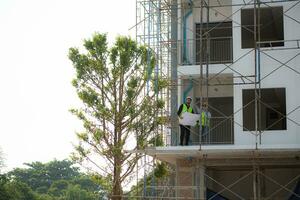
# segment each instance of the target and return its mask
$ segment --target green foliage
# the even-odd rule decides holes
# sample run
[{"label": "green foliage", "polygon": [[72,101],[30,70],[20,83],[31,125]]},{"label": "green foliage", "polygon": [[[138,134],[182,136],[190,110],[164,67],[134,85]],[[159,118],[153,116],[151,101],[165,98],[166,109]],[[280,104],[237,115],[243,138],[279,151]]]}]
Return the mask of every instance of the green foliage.
[{"label": "green foliage", "polygon": [[44,186],[43,186],[36,188],[36,190],[35,191],[40,194],[46,194],[48,190],[48,187]]},{"label": "green foliage", "polygon": [[60,197],[58,196],[63,196],[65,193],[69,185],[69,182],[66,180],[58,180],[54,182],[53,182],[48,190],[48,193],[53,196]]},{"label": "green foliage", "polygon": [[149,144],[153,145],[154,146],[163,146],[164,144],[163,139],[163,135],[162,134],[158,134],[154,136],[150,139]]},{"label": "green foliage", "polygon": [[[127,194],[128,195],[130,200],[139,200],[141,195],[143,195],[145,191],[149,196],[151,196],[152,188],[147,186],[164,186],[166,183],[167,178],[170,176],[170,170],[168,166],[165,162],[158,162],[155,167],[146,177],[146,179],[140,179],[137,184],[137,185],[132,186],[130,190]],[[159,196],[163,197],[163,194],[157,194],[158,198]],[[156,190],[157,193],[161,192],[158,190]],[[146,184],[146,189],[144,186]]]},{"label": "green foliage", "polygon": [[59,161],[55,160],[48,163],[33,162],[25,165],[30,168],[18,168],[13,170],[5,175],[0,176],[0,200],[65,200],[70,199],[79,192],[80,195],[74,199],[85,200],[96,200],[105,199],[106,193],[100,182],[95,182],[93,176],[81,173],[78,168],[73,166],[73,163],[67,160]]},{"label": "green foliage", "polygon": [[161,99],[158,99],[156,102],[156,104],[157,108],[162,109],[163,109],[165,105],[165,101]]},{"label": "green foliage", "polygon": [[130,200],[139,200],[141,199],[140,196],[144,196],[143,195],[145,191],[148,192],[150,188],[146,188],[146,190],[143,189],[145,189],[144,185],[146,185],[146,187],[151,185],[153,178],[151,171],[147,177],[146,175],[146,179],[143,178],[138,181],[137,185],[132,186],[130,190],[127,194],[128,195]]},{"label": "green foliage", "polygon": [[157,119],[157,123],[160,125],[164,125],[168,123],[169,119],[167,116],[158,116]]},{"label": "green foliage", "polygon": [[[159,93],[170,84],[168,81],[163,79],[153,72],[156,65],[157,65],[154,52],[144,46],[139,46],[135,41],[128,37],[118,36],[112,47],[108,48],[106,35],[97,33],[90,39],[84,40],[84,45],[85,51],[80,52],[78,48],[70,48],[68,55],[73,64],[76,74],[72,84],[76,89],[79,99],[84,103],[82,108],[73,109],[69,110],[82,121],[85,130],[77,134],[79,144],[75,147],[75,151],[72,155],[72,159],[82,164],[86,160],[93,164],[98,165],[99,172],[108,182],[107,186],[116,196],[122,193],[121,185],[131,174],[139,157],[125,151],[125,147],[131,135],[136,135],[137,143],[136,149],[140,149],[148,146],[148,142],[159,124],[156,118],[157,114],[162,112],[165,105],[164,101],[156,99]],[[91,158],[99,156],[106,161],[102,163],[94,162]],[[162,145],[161,141],[157,139],[153,139],[156,143],[157,141]]]},{"label": "green foliage", "polygon": [[81,176],[77,178],[72,180],[72,185],[80,185],[82,189],[86,190],[87,191],[96,192],[94,191],[99,191],[100,187],[99,186],[100,184],[103,189],[103,183],[98,183],[98,185],[93,177],[95,176],[90,176],[84,175],[86,176]]},{"label": "green foliage", "polygon": [[0,173],[0,200],[5,200],[9,199],[9,194],[5,187],[5,186],[8,181],[7,177],[5,175],[1,175]]},{"label": "green foliage", "polygon": [[154,79],[153,78],[154,90],[157,94],[158,93],[162,90],[167,88],[170,85],[170,81],[166,79],[161,78],[163,77],[159,77]]},{"label": "green foliage", "polygon": [[36,198],[35,194],[34,193],[28,185],[24,183],[16,181],[11,181],[7,183],[6,182],[5,188],[7,192],[9,195],[9,200],[35,200]]},{"label": "green foliage", "polygon": [[1,170],[4,166],[3,155],[0,147],[0,200],[5,200],[9,198],[9,195],[5,188],[5,184],[6,184],[8,180],[6,175],[1,174]]},{"label": "green foliage", "polygon": [[154,176],[157,178],[163,178],[167,176],[168,174],[169,176],[167,165],[165,162],[161,162],[157,164],[154,170]]},{"label": "green foliage", "polygon": [[[60,199],[51,196],[47,194],[40,194],[36,196],[36,200],[58,200]],[[61,199],[59,200],[63,200],[65,199]]]},{"label": "green foliage", "polygon": [[35,191],[38,188],[45,187],[49,189],[52,183],[59,180],[63,179],[66,180],[70,180],[80,175],[79,174],[78,168],[71,166],[74,164],[70,161],[66,160],[59,161],[57,160],[53,160],[53,161],[43,164],[45,163],[37,162],[29,163],[25,164],[28,168],[25,169],[17,168],[8,173],[9,176],[14,179],[21,182],[25,183],[31,188]]},{"label": "green foliage", "polygon": [[95,200],[97,198],[95,194],[89,193],[88,191],[81,189],[82,188],[78,185],[73,185],[68,188],[66,192],[66,196],[65,200]]}]

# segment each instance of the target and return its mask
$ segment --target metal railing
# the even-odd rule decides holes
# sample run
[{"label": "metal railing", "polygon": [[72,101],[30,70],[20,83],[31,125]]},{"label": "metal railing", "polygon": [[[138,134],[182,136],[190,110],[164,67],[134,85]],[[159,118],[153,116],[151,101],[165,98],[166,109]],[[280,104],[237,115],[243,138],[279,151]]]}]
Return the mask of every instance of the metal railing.
[{"label": "metal railing", "polygon": [[[200,46],[200,41],[199,39],[193,40],[188,40],[182,44],[182,48],[181,55],[182,55],[181,60],[182,65],[188,65],[199,64],[200,62],[200,54],[202,51],[202,63],[205,65],[208,59],[210,64],[231,63],[233,62],[233,50],[232,37],[216,37],[218,38],[213,38],[205,39],[202,40],[202,50]],[[207,50],[206,51],[208,45],[209,49],[209,54],[206,54]]]},{"label": "metal railing", "polygon": [[[214,145],[223,144],[234,144],[234,119],[231,117],[212,117],[210,120],[210,125],[207,131],[202,131],[202,136],[200,142],[200,128],[199,126],[193,127],[190,129],[190,138],[189,145],[200,145],[200,143],[204,145],[210,145],[216,144]],[[166,147],[171,145],[171,135],[169,131],[165,136]],[[178,132],[180,135],[180,131],[178,126]],[[179,135],[178,138],[180,138]],[[179,145],[179,140],[178,143]]]},{"label": "metal railing", "polygon": [[232,117],[212,117],[210,120],[210,126],[205,130],[202,129],[202,136],[200,139],[200,129],[201,127],[196,128],[196,131],[197,135],[192,137],[192,141],[190,141],[191,146],[192,145],[197,145],[201,144],[205,145],[212,144],[233,144],[234,142],[234,122]]}]

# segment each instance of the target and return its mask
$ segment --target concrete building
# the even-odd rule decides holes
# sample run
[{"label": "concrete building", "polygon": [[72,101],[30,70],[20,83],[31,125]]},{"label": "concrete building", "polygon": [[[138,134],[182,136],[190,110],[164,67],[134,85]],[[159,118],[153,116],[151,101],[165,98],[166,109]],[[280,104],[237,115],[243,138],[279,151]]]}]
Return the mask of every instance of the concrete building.
[{"label": "concrete building", "polygon": [[[167,102],[165,115],[170,116],[170,126],[162,128],[167,146],[147,148],[143,153],[157,160],[167,162],[174,170],[173,178],[165,187],[152,186],[153,192],[148,197],[145,193],[142,198],[155,199],[271,199],[300,199],[300,93],[298,88],[300,83],[300,0],[156,0],[137,0],[137,41],[148,45],[157,53],[159,73],[170,79],[170,88],[163,95]],[[208,108],[212,116],[209,131],[204,137],[200,127],[192,127],[189,146],[179,146],[179,131],[176,111],[187,95],[193,97],[192,105],[194,109],[200,111],[204,101],[208,102]]]}]

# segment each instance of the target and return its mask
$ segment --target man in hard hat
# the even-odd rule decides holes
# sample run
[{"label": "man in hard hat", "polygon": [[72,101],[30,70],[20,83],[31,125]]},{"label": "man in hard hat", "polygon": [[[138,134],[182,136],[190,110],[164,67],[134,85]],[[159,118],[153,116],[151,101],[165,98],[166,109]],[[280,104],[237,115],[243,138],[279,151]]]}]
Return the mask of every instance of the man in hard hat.
[{"label": "man in hard hat", "polygon": [[[182,146],[183,144],[188,145],[189,140],[190,136],[190,131],[191,127],[189,126],[185,126],[180,124],[180,145]],[[189,95],[187,98],[186,96],[186,102],[180,105],[180,106],[177,113],[180,119],[181,118],[182,120],[182,114],[186,112],[193,113],[195,113],[194,112],[191,106],[192,99]],[[184,142],[185,139],[185,144]]]}]

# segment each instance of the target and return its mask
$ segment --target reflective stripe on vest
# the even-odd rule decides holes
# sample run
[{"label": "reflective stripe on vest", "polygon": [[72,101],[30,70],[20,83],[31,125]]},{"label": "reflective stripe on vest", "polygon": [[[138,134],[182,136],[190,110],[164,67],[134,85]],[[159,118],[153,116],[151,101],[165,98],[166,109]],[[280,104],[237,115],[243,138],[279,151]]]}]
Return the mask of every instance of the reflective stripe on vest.
[{"label": "reflective stripe on vest", "polygon": [[201,118],[202,126],[208,126],[209,128],[210,122],[210,121],[206,113],[207,112],[202,112],[201,114]]},{"label": "reflective stripe on vest", "polygon": [[187,112],[192,113],[193,111],[191,105],[188,109],[186,104],[183,104],[183,106],[181,114],[185,112]]}]

